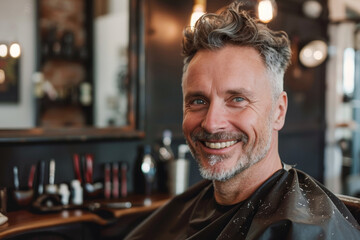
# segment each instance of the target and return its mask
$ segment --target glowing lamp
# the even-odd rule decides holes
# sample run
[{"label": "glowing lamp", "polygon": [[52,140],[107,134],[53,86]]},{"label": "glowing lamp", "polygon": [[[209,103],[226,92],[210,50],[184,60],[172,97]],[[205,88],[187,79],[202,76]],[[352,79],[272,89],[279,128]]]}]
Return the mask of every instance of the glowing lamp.
[{"label": "glowing lamp", "polygon": [[258,4],[258,17],[261,22],[267,23],[271,21],[274,18],[275,14],[276,5],[275,1],[269,0],[260,0]]},{"label": "glowing lamp", "polygon": [[206,0],[195,0],[193,8],[193,12],[192,13],[190,23],[190,27],[193,29],[198,19],[205,13],[206,5]]},{"label": "glowing lamp", "polygon": [[12,43],[10,46],[9,52],[11,57],[16,58],[18,58],[21,54],[21,49],[19,44],[17,43]]}]

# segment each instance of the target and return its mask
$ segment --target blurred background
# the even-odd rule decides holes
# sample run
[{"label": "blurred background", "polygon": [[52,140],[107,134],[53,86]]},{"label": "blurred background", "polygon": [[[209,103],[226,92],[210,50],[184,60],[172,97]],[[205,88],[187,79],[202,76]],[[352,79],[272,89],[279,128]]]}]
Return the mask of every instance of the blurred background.
[{"label": "blurred background", "polygon": [[[171,132],[171,150],[178,159],[178,146],[185,143],[182,134],[182,102],[181,83],[182,69],[181,42],[183,29],[188,26],[193,12],[212,12],[233,1],[203,0],[151,0],[91,0],[0,0],[0,150],[0,186],[14,188],[12,173],[13,166],[18,166],[20,185],[25,185],[32,165],[42,162],[48,164],[51,158],[56,161],[56,183],[68,182],[76,177],[73,164],[74,154],[84,155],[91,154],[94,160],[94,178],[103,181],[105,164],[124,161],[127,165],[128,192],[137,192],[138,167],[137,162],[144,153],[145,146],[149,145],[153,156],[159,163],[158,168],[161,173],[160,147],[163,143],[163,131]],[[356,0],[244,0],[244,6],[274,30],[284,30],[289,35],[293,52],[292,63],[285,76],[285,88],[289,97],[289,108],[284,129],[280,133],[279,149],[282,160],[306,172],[335,192],[357,196],[360,192],[360,134],[359,130],[360,68],[360,3]],[[201,179],[197,170],[197,164],[187,152],[185,158],[189,159],[189,186]],[[156,179],[159,186],[163,180],[160,175]],[[160,187],[154,187],[154,191],[160,191]],[[263,12],[259,16],[259,6]]]}]

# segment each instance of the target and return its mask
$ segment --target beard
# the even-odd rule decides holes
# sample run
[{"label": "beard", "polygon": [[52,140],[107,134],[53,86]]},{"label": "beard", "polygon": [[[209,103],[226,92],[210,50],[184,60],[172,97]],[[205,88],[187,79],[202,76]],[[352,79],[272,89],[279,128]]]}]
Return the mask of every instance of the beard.
[{"label": "beard", "polygon": [[[270,148],[272,135],[271,132],[271,125],[269,120],[268,120],[264,129],[260,133],[260,137],[258,143],[249,143],[249,138],[244,132],[220,132],[212,134],[208,133],[202,128],[200,128],[191,133],[191,139],[193,144],[203,144],[199,141],[218,141],[231,140],[235,139],[242,142],[243,154],[238,158],[235,166],[229,168],[221,167],[223,168],[217,167],[217,164],[234,156],[230,154],[217,155],[213,154],[207,154],[203,152],[197,151],[195,146],[187,142],[193,156],[196,160],[199,166],[200,173],[203,178],[210,180],[222,181],[222,182],[230,179],[237,175],[263,159],[267,154]],[[208,162],[208,166],[202,163],[201,160],[202,159]],[[252,144],[251,146],[247,144]]]}]

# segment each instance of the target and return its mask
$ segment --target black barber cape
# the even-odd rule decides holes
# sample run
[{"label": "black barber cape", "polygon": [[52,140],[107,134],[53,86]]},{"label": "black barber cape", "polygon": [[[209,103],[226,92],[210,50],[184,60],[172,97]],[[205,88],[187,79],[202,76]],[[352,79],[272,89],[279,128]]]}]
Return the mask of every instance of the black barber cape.
[{"label": "black barber cape", "polygon": [[193,239],[297,239],[305,240],[318,239],[342,239],[347,240],[360,239],[360,227],[344,204],[322,185],[305,173],[285,165],[284,169],[279,170],[271,177],[250,197],[246,200],[237,204],[229,206],[218,205],[214,199],[213,186],[210,181],[203,181],[195,185],[181,195],[177,196],[164,206],[155,212],[128,235],[126,239],[154,239],[158,240]]}]

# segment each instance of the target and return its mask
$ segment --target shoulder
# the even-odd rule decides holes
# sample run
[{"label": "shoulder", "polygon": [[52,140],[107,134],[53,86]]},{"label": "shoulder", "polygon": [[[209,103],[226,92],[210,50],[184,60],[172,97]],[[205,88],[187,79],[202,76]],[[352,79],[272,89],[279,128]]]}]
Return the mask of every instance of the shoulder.
[{"label": "shoulder", "polygon": [[325,239],[330,238],[339,239],[339,237],[350,236],[346,239],[353,239],[354,236],[360,237],[359,226],[346,207],[338,198],[315,179],[300,170],[294,168],[284,169],[283,174],[264,199],[253,219],[252,230],[248,234],[256,236],[256,239],[263,239],[258,236],[266,236],[286,233],[290,237],[287,239],[299,239],[299,235],[303,239],[310,239],[315,236],[321,236]]},{"label": "shoulder", "polygon": [[193,203],[195,201],[212,187],[212,183],[210,181],[204,180],[195,184],[188,189],[183,193],[175,196],[164,205],[155,212],[154,215],[158,214],[163,211],[167,212],[167,213],[175,211],[182,208],[176,208],[179,207],[190,207]]},{"label": "shoulder", "polygon": [[128,235],[126,239],[174,239],[178,235],[183,235],[192,213],[194,207],[196,202],[200,199],[202,195],[206,192],[212,187],[212,183],[209,181],[202,181],[192,186],[185,192],[172,198],[170,201],[160,208],[153,213],[138,226]]}]

